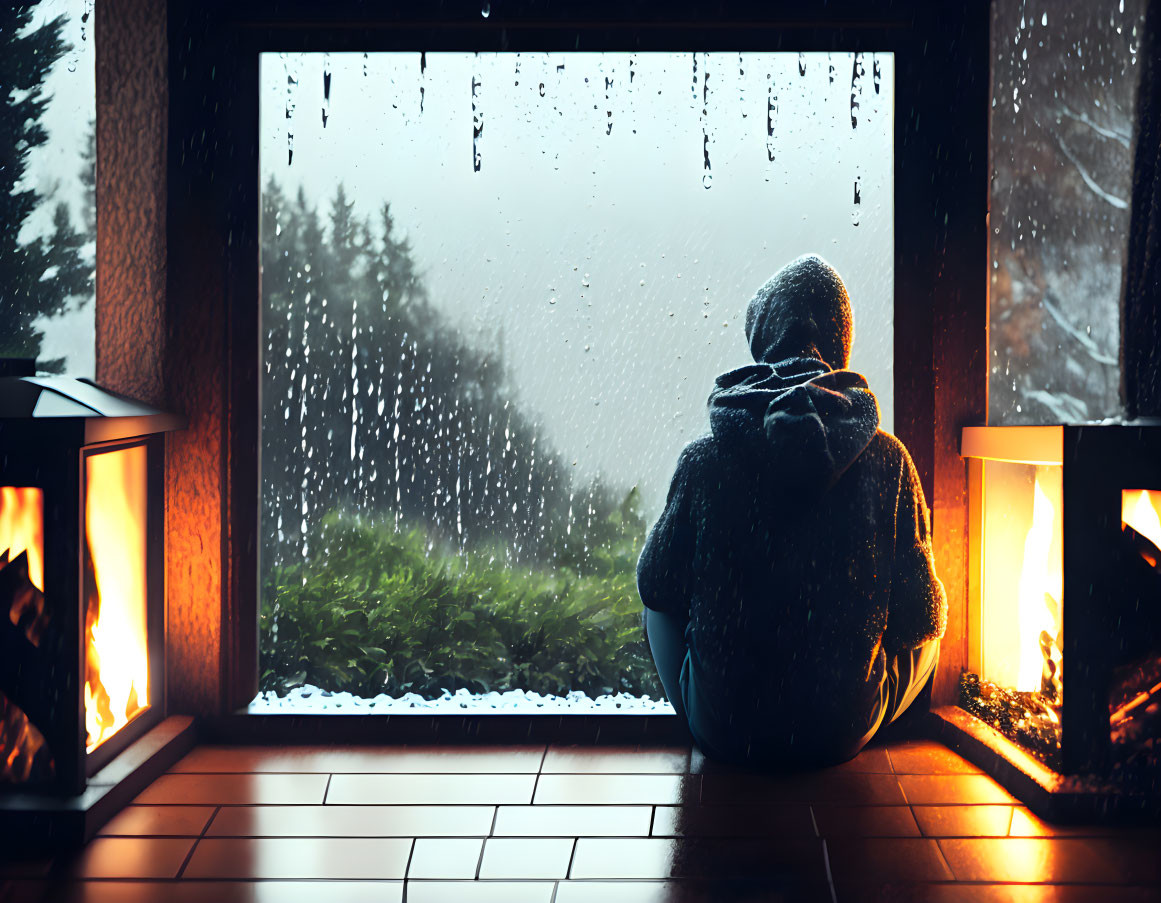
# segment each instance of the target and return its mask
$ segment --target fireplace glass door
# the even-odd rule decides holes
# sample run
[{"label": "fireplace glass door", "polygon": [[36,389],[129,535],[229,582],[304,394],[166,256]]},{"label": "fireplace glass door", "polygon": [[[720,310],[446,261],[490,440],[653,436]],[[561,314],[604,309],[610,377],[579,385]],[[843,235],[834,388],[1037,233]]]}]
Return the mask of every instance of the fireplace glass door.
[{"label": "fireplace glass door", "polygon": [[85,604],[85,690],[86,748],[90,752],[146,710],[150,704],[149,687],[147,560],[147,447],[141,443],[93,449],[84,454],[84,537],[83,589]]},{"label": "fireplace glass door", "polygon": [[980,618],[981,626],[980,677],[1020,692],[1038,694],[1045,704],[1059,708],[1063,690],[1061,672],[1063,571],[1062,466],[988,461],[983,463],[983,581]]},{"label": "fireplace glass door", "polygon": [[962,454],[969,460],[969,545],[968,666],[961,683],[960,705],[1053,768],[1064,773],[1095,772],[1114,766],[1123,780],[1148,782],[1161,709],[1161,491],[1161,429],[1149,424],[1108,425],[968,427],[963,432]]}]

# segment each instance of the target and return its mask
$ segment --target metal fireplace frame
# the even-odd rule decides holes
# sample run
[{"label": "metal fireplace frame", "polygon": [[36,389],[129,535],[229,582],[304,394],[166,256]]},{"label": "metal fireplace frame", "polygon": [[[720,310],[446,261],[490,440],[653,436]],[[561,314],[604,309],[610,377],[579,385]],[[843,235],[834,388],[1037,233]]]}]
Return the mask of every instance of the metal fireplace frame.
[{"label": "metal fireplace frame", "polygon": [[[73,416],[0,417],[0,484],[40,488],[43,494],[45,608],[53,618],[40,647],[34,647],[7,617],[0,618],[0,656],[5,662],[4,672],[12,674],[11,697],[44,736],[54,758],[54,776],[49,784],[4,785],[0,797],[12,792],[82,793],[89,778],[164,719],[166,711],[165,670],[164,496],[165,432],[182,426],[181,419],[75,381],[81,397],[65,395],[60,389],[73,380],[4,379],[6,394],[49,397],[55,404],[75,406]],[[145,446],[147,456],[146,489],[146,601],[151,700],[148,708],[89,753],[86,749],[85,700],[85,629],[86,607],[83,560],[85,548],[85,461],[92,455],[132,446]],[[5,398],[19,408],[22,398]]]},{"label": "metal fireplace frame", "polygon": [[982,459],[1029,464],[1059,464],[1063,469],[1062,513],[1063,549],[1062,647],[1064,696],[1061,717],[1061,769],[1066,774],[1101,774],[1108,768],[1110,751],[1109,693],[1116,652],[1118,625],[1113,622],[1128,590],[1119,567],[1124,561],[1121,521],[1122,489],[1161,488],[1161,426],[1161,422],[1087,425],[967,427],[963,430],[962,453],[969,465],[969,546],[971,550],[968,608],[969,664],[979,663],[980,619],[982,608]]}]

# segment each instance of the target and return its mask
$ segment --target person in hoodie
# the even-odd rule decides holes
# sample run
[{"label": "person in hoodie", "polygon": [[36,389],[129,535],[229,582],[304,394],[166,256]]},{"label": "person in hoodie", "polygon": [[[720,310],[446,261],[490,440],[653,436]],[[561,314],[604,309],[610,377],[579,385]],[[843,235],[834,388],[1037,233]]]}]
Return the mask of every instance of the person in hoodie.
[{"label": "person in hoodie", "polygon": [[779,765],[820,765],[848,760],[913,701],[934,668],[938,641],[946,624],[946,599],[933,565],[927,509],[915,467],[902,442],[879,429],[878,402],[863,376],[847,369],[854,330],[848,295],[840,276],[820,257],[806,255],[789,263],[760,288],[747,307],[745,329],[755,363],[719,376],[709,398],[710,434],[690,442],[679,456],[663,513],[648,535],[636,571],[647,636],[666,695],[706,755],[740,763]]}]

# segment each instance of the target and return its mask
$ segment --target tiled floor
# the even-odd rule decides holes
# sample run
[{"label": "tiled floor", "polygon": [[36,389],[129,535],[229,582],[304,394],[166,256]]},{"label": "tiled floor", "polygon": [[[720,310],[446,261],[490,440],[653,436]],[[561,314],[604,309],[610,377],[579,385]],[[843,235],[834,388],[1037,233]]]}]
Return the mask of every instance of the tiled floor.
[{"label": "tiled floor", "polygon": [[687,748],[577,747],[202,747],[195,750],[109,824],[80,854],[46,862],[0,863],[0,903],[48,900],[94,903],[314,903],[482,903],[651,903],[655,901],[888,901],[1119,903],[1161,900],[1161,830],[1049,825],[1036,818],[988,777],[942,746],[923,740],[872,747],[852,762],[826,771],[776,775],[749,774],[713,764]]}]

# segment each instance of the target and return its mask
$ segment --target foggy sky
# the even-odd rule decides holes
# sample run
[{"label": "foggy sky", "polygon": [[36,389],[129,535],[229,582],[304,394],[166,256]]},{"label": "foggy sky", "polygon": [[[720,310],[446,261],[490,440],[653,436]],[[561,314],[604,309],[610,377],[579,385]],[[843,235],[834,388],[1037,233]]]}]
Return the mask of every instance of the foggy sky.
[{"label": "foggy sky", "polygon": [[[852,54],[695,54],[678,54],[427,54],[422,74],[419,53],[262,55],[261,168],[263,184],[273,175],[291,198],[300,186],[324,214],[340,180],[362,216],[374,217],[385,200],[408,235],[433,304],[483,347],[502,341],[521,407],[539,419],[553,445],[575,463],[580,482],[599,472],[626,488],[639,481],[650,513],[657,511],[681,445],[707,430],[705,401],[716,374],[750,361],[743,334],[745,304],[777,268],[802,253],[820,253],[838,269],[850,291],[856,324],[851,367],[865,373],[879,398],[886,430],[892,424],[892,175],[893,61],[890,54],[860,57],[858,78]],[[332,74],[327,126],[323,125],[323,68]],[[473,163],[473,114],[483,126]]]}]

